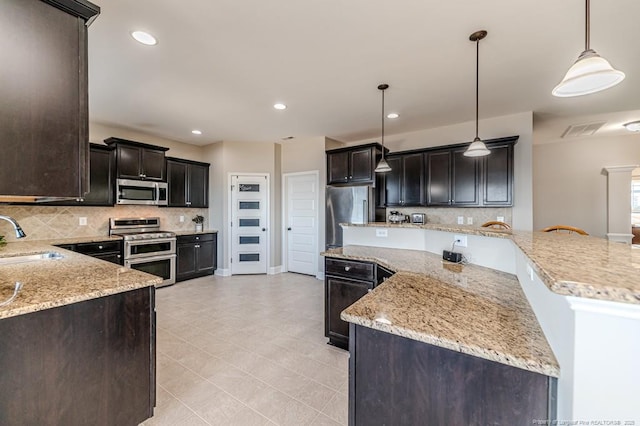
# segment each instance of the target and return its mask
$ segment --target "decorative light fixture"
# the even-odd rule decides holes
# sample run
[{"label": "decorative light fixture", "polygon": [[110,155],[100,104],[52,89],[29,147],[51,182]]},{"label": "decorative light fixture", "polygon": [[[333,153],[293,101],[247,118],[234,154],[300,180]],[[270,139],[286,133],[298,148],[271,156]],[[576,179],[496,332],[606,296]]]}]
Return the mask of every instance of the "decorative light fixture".
[{"label": "decorative light fixture", "polygon": [[202,135],[202,131],[195,129],[191,131],[192,134],[197,135]]},{"label": "decorative light fixture", "polygon": [[389,113],[387,116],[387,118],[391,119],[395,119],[399,117],[399,114],[397,113]]},{"label": "decorative light fixture", "polygon": [[590,48],[590,0],[586,0],[585,27],[585,49],[580,55],[576,61],[569,69],[563,79],[552,91],[553,95],[559,97],[570,97],[586,95],[604,90],[619,84],[625,77],[624,73],[613,68],[607,60],[603,58]]},{"label": "decorative light fixture", "polygon": [[288,107],[284,104],[280,103],[277,103],[273,105],[274,108],[278,110],[283,110],[287,108]]},{"label": "decorative light fixture", "polygon": [[482,140],[478,137],[479,117],[479,42],[486,37],[488,31],[480,30],[473,33],[469,36],[469,40],[476,42],[476,106],[475,129],[475,138],[463,154],[464,156],[471,157],[476,157],[489,155],[490,152]]},{"label": "decorative light fixture", "polygon": [[382,93],[382,134],[381,138],[382,150],[382,157],[375,169],[375,173],[384,173],[388,172],[392,170],[391,168],[385,159],[384,136],[384,122],[385,118],[384,111],[385,111],[384,104],[384,94],[385,90],[389,88],[389,84],[382,84],[377,87]]},{"label": "decorative light fixture", "polygon": [[142,31],[134,31],[130,34],[134,39],[142,44],[152,46],[157,44],[157,39],[152,35],[146,32]]},{"label": "decorative light fixture", "polygon": [[624,124],[624,127],[628,130],[634,132],[640,132],[640,120],[636,120],[638,121],[635,121]]}]

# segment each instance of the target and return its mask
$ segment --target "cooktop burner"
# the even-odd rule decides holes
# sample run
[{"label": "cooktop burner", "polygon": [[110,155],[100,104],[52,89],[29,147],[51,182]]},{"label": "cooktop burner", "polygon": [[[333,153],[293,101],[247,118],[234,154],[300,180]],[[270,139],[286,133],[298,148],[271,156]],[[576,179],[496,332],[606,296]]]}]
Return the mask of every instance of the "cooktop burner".
[{"label": "cooktop burner", "polygon": [[127,241],[136,240],[148,240],[174,238],[177,236],[174,232],[160,230],[160,218],[156,217],[150,218],[110,218],[109,234],[121,236]]}]

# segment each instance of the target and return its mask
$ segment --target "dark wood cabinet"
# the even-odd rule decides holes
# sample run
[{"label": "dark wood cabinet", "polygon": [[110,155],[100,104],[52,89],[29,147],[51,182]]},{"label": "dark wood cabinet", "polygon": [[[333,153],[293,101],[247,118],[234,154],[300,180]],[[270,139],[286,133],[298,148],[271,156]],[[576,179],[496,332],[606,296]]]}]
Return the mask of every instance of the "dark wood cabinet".
[{"label": "dark wood cabinet", "polygon": [[426,201],[428,206],[447,206],[451,204],[451,187],[450,183],[451,169],[451,150],[437,151],[429,152],[425,154],[426,173],[427,177],[426,182]]},{"label": "dark wood cabinet", "polygon": [[108,145],[112,145],[116,147],[116,163],[117,175],[119,179],[147,180],[166,181],[166,168],[165,153],[169,148],[146,144],[134,141],[111,137],[103,141]]},{"label": "dark wood cabinet", "polygon": [[155,400],[155,287],[143,288],[0,320],[0,386],[2,393],[0,400],[0,424],[7,425],[137,425],[153,415]]},{"label": "dark wood cabinet", "polygon": [[212,274],[217,268],[217,233],[203,233],[201,234],[181,235],[177,237],[176,256],[176,282]]},{"label": "dark wood cabinet", "polygon": [[456,206],[476,206],[480,204],[479,196],[480,190],[480,167],[482,159],[464,156],[465,148],[452,150],[451,157],[451,205]]},{"label": "dark wood cabinet", "polygon": [[167,162],[168,202],[168,207],[189,207],[208,208],[209,171],[210,164],[168,157]]},{"label": "dark wood cabinet", "polygon": [[552,421],[556,419],[557,380],[551,377],[365,327],[350,323],[349,398],[349,425],[516,425],[531,424],[533,418]]},{"label": "dark wood cabinet", "polygon": [[3,0],[0,4],[0,55],[2,66],[2,83],[0,87],[0,143],[2,150],[0,161],[0,201],[32,202],[47,197],[82,197],[88,188],[88,106],[87,73],[87,23],[99,13],[100,8],[84,0]]},{"label": "dark wood cabinet", "polygon": [[327,158],[327,184],[363,184],[367,183],[374,184],[376,182],[374,169],[381,156],[382,148],[378,143],[359,146],[335,149],[326,152]]},{"label": "dark wood cabinet", "polygon": [[325,262],[325,336],[329,338],[329,343],[347,350],[349,339],[349,324],[340,318],[340,313],[370,291],[377,285],[394,274],[390,271],[382,268],[371,262],[355,261],[326,257]]},{"label": "dark wood cabinet", "polygon": [[491,154],[483,158],[483,185],[482,189],[483,197],[483,205],[488,206],[511,206],[513,202],[514,144],[510,143],[508,144],[499,144],[490,147]]},{"label": "dark wood cabinet", "polygon": [[66,244],[57,245],[57,247],[63,248],[69,250],[104,260],[113,263],[121,265],[124,265],[123,252],[123,242],[119,240],[108,240],[106,241],[84,243]]},{"label": "dark wood cabinet", "polygon": [[424,205],[425,194],[424,187],[425,177],[424,157],[422,152],[417,153],[397,155],[387,157],[387,161],[392,170],[389,172],[385,173],[386,187],[386,206],[420,206]]}]

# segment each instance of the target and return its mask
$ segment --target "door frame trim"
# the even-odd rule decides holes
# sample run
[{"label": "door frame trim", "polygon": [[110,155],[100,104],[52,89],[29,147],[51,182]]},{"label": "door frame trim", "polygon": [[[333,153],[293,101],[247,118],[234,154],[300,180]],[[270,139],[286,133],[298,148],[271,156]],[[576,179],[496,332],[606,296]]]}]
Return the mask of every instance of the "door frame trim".
[{"label": "door frame trim", "polygon": [[266,198],[267,202],[266,221],[266,266],[265,274],[269,273],[271,266],[271,221],[271,197],[270,178],[271,174],[268,172],[261,173],[243,172],[229,172],[227,177],[228,199],[228,219],[227,227],[229,238],[228,238],[229,268],[229,276],[233,276],[233,266],[232,262],[233,252],[233,231],[231,226],[233,215],[233,205],[232,176],[252,176],[250,177],[263,176],[266,178]]},{"label": "door frame trim", "polygon": [[287,206],[287,188],[288,178],[291,177],[307,175],[314,175],[317,186],[317,205],[315,217],[317,230],[316,241],[316,254],[314,257],[315,276],[317,277],[318,273],[318,258],[320,254],[319,243],[320,243],[319,210],[321,205],[320,200],[320,170],[309,170],[311,171],[295,172],[282,174],[282,204],[281,208],[282,214],[282,255],[282,272],[288,272],[288,247],[287,224],[288,215]]}]

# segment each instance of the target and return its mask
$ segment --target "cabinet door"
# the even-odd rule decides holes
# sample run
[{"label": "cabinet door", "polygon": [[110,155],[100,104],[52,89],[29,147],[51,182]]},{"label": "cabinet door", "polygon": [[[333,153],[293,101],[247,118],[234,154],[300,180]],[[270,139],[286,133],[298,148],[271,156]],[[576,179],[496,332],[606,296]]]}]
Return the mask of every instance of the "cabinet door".
[{"label": "cabinet door", "polygon": [[513,180],[513,144],[508,145],[496,146],[490,148],[491,154],[483,158],[483,204],[489,206],[512,206]]},{"label": "cabinet door", "polygon": [[352,281],[347,279],[338,278],[329,276],[325,280],[325,295],[326,299],[325,312],[325,336],[344,344],[348,343],[349,333],[349,324],[339,318],[342,311],[365,295],[372,286],[365,282]]},{"label": "cabinet door", "polygon": [[373,153],[372,148],[365,148],[367,149],[362,149],[350,151],[350,167],[349,182],[364,182],[373,180],[372,152]]},{"label": "cabinet door", "polygon": [[479,178],[480,176],[479,171],[482,159],[471,157],[465,157],[463,154],[465,149],[452,151],[452,176],[451,180],[452,194],[452,205],[479,205]]},{"label": "cabinet door", "polygon": [[187,207],[187,164],[179,161],[167,160],[167,171],[168,193],[168,206],[173,207]]},{"label": "cabinet door", "polygon": [[449,205],[451,201],[451,194],[450,175],[451,169],[450,165],[451,151],[441,151],[431,152],[426,154],[427,191],[427,205]]},{"label": "cabinet door", "polygon": [[213,273],[215,263],[214,258],[216,253],[214,241],[207,241],[196,244],[197,268],[197,272],[201,275],[209,274]]},{"label": "cabinet door", "polygon": [[339,183],[346,183],[349,178],[349,152],[340,152],[338,153],[333,153],[327,154],[327,174],[328,184]]},{"label": "cabinet door", "polygon": [[178,244],[176,248],[176,281],[181,281],[190,278],[197,272],[197,262],[196,243],[190,243],[188,244]]},{"label": "cabinet door", "polygon": [[401,199],[402,205],[411,206],[417,206],[424,205],[424,171],[424,157],[423,153],[416,153],[402,156],[402,184],[401,182],[402,192]]},{"label": "cabinet door", "polygon": [[402,157],[387,157],[386,159],[392,170],[390,172],[384,173],[385,179],[385,190],[386,206],[398,206],[402,205],[402,185],[403,165],[403,161]]},{"label": "cabinet door", "polygon": [[189,207],[208,208],[208,191],[209,167],[195,164],[190,164],[188,167],[189,197]]},{"label": "cabinet door", "polygon": [[86,28],[83,20],[39,0],[2,0],[0,4],[0,56],[2,65],[0,91],[0,143],[2,150],[0,157],[0,195],[82,197],[86,190],[88,142],[88,117],[86,109]]},{"label": "cabinet door", "polygon": [[115,151],[111,149],[105,149],[100,146],[91,145],[90,150],[90,184],[89,191],[83,198],[82,204],[94,206],[113,206],[115,203],[114,197],[115,179]]},{"label": "cabinet door", "polygon": [[166,174],[165,152],[160,150],[148,149],[146,148],[141,150],[142,151],[141,162],[141,170],[145,179],[163,181],[166,179]]},{"label": "cabinet door", "polygon": [[117,148],[117,160],[118,178],[125,179],[141,179],[142,171],[140,167],[141,161],[142,149],[134,146],[118,145]]}]

